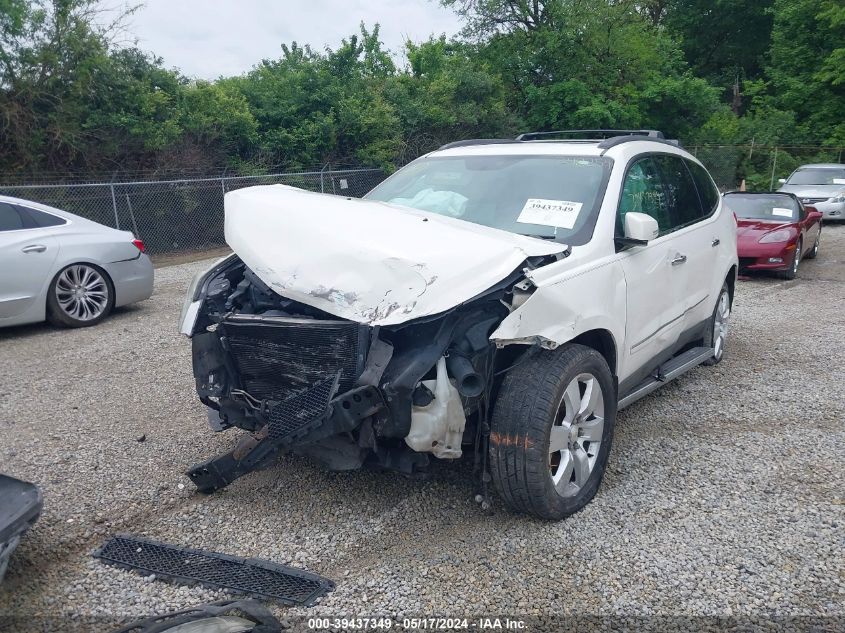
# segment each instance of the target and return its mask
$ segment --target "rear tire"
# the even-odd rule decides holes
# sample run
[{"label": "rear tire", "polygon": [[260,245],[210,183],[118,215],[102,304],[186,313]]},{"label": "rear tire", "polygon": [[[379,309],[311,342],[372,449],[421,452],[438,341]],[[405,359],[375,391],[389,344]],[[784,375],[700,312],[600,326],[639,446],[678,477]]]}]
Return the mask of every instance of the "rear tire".
[{"label": "rear tire", "polygon": [[114,286],[107,273],[98,266],[88,263],[80,263],[66,266],[56,274],[49,287],[47,297],[47,320],[53,325],[73,328],[91,326],[100,322],[112,311],[115,301]]},{"label": "rear tire", "polygon": [[496,489],[508,507],[515,511],[553,520],[560,520],[580,510],[595,496],[603,477],[611,447],[617,407],[617,395],[614,380],[605,358],[596,351],[583,345],[570,344],[553,351],[543,351],[519,364],[509,372],[503,383],[493,412],[489,450],[491,474]]},{"label": "rear tire", "polygon": [[702,364],[712,366],[718,364],[722,360],[728,333],[728,325],[731,309],[730,291],[727,283],[724,283],[721,289],[710,321],[709,334],[710,338],[708,342],[710,347],[714,348],[714,355]]}]

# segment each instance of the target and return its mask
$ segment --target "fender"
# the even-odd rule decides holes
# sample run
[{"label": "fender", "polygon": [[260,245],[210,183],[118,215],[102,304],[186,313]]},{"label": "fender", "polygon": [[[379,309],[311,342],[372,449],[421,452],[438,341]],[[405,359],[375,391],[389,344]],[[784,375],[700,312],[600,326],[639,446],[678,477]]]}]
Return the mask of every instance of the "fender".
[{"label": "fender", "polygon": [[[574,339],[580,335],[591,330],[602,329],[610,332],[618,350],[625,338],[626,304],[626,287],[624,275],[618,262],[609,258],[598,265],[576,270],[570,269],[558,275],[556,269],[561,261],[531,272],[528,277],[536,286],[534,291],[522,305],[505,318],[489,338],[499,347],[514,344],[530,344],[539,343],[547,349],[553,349]],[[580,301],[580,297],[590,297],[590,301]],[[597,302],[597,292],[601,292]]]}]

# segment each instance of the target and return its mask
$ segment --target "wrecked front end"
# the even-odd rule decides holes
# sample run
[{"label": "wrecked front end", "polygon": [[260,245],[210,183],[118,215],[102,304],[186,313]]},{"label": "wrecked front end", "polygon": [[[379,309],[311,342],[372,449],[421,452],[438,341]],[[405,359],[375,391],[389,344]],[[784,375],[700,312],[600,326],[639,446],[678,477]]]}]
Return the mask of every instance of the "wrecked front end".
[{"label": "wrecked front end", "polygon": [[218,432],[234,427],[248,431],[233,450],[191,468],[188,474],[200,490],[212,491],[265,464],[282,451],[311,457],[334,471],[369,467],[394,470],[410,475],[424,472],[431,458],[458,459],[469,445],[479,445],[500,369],[509,365],[526,346],[497,350],[488,337],[529,292],[523,270],[544,264],[550,256],[529,257],[517,270],[482,293],[442,313],[391,325],[372,325],[344,319],[276,293],[234,254],[200,277],[190,291],[183,315],[182,332],[192,337],[193,367],[199,399],[208,407],[211,427]]}]

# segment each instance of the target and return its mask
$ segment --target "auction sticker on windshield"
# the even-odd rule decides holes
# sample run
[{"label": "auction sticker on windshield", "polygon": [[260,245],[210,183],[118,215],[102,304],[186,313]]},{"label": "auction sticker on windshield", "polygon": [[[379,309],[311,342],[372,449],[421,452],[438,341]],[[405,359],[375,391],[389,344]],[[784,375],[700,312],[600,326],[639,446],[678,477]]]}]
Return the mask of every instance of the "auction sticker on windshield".
[{"label": "auction sticker on windshield", "polygon": [[516,222],[569,229],[574,227],[583,205],[579,202],[541,199],[528,199],[518,217]]}]

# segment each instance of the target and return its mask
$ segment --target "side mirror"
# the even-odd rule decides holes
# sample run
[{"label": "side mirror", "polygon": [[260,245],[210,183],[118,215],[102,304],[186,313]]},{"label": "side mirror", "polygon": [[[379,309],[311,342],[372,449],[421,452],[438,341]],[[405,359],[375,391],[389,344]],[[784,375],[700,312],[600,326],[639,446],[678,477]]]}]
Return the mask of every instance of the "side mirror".
[{"label": "side mirror", "polygon": [[818,219],[823,218],[823,214],[817,210],[817,208],[810,206],[804,206],[805,210],[807,214],[807,218]]},{"label": "side mirror", "polygon": [[781,178],[777,181],[781,184],[785,184],[787,182],[785,178]]},{"label": "side mirror", "polygon": [[635,212],[627,212],[624,217],[624,237],[634,243],[645,244],[649,241],[655,239],[659,234],[659,228],[656,219],[646,214]]}]

